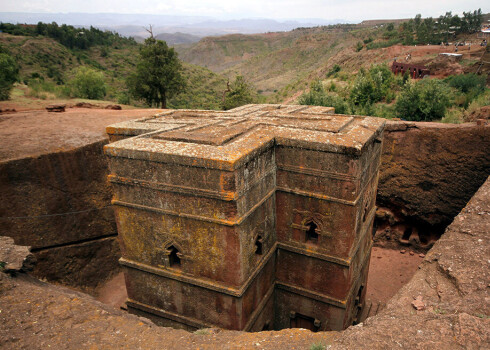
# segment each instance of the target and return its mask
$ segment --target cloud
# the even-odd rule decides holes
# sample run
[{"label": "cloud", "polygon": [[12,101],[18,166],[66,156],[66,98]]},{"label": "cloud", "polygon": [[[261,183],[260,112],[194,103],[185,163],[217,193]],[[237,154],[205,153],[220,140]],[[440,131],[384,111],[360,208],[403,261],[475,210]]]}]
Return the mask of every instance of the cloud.
[{"label": "cloud", "polygon": [[400,0],[396,1],[380,0],[238,0],[231,1],[227,0],[128,0],[84,0],[26,0],[22,1],[0,0],[0,6],[3,12],[87,12],[95,13],[102,12],[114,13],[184,15],[244,18],[250,17],[277,18],[319,18],[328,19],[341,18],[353,21],[378,18],[401,18],[414,17],[417,13],[421,13],[423,17],[438,16],[448,11],[455,13],[477,9],[481,7],[483,12],[490,12],[490,4],[479,1],[469,0],[463,2],[459,0]]}]

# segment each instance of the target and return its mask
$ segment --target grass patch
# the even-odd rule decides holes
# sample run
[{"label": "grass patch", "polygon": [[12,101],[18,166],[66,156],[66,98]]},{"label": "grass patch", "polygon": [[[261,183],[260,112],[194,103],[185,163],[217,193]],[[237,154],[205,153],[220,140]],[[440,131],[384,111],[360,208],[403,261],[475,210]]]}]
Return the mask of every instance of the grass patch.
[{"label": "grass patch", "polygon": [[401,43],[401,39],[397,38],[395,38],[385,41],[371,42],[366,45],[366,49],[368,50],[384,48],[388,47]]},{"label": "grass patch", "polygon": [[326,348],[326,347],[322,342],[319,342],[312,344],[309,349],[310,350],[325,350]]}]

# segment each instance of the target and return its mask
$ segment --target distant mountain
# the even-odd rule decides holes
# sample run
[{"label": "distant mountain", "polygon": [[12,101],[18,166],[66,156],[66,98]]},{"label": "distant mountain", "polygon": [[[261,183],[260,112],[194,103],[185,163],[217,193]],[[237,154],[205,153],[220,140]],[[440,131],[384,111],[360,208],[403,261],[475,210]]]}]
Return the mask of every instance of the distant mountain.
[{"label": "distant mountain", "polygon": [[166,41],[169,46],[172,46],[178,44],[189,44],[198,42],[201,38],[201,37],[189,34],[177,32],[178,33],[161,33],[155,36],[157,40],[162,40]]},{"label": "distant mountain", "polygon": [[154,33],[180,33],[189,34],[200,37],[238,33],[248,34],[283,31],[288,31],[300,27],[308,27],[346,22],[342,20],[299,19],[279,21],[270,19],[254,19],[220,20],[212,17],[196,16],[178,16],[164,15],[130,14],[98,13],[94,14],[84,13],[29,13],[13,12],[9,13],[0,13],[0,22],[35,24],[40,21],[47,23],[56,22],[60,24],[67,24],[77,26],[93,26],[98,28],[116,31],[122,35],[147,38],[148,34],[144,28],[152,24]]}]

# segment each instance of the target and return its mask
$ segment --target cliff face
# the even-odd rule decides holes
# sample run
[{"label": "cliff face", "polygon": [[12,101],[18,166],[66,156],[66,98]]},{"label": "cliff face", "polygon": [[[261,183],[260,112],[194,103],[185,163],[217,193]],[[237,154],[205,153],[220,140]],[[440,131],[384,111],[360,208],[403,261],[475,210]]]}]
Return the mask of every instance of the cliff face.
[{"label": "cliff face", "polygon": [[30,246],[38,262],[33,273],[37,276],[52,281],[88,290],[92,289],[119,269],[118,261],[120,254],[113,211],[110,205],[112,191],[107,181],[108,167],[101,148],[108,142],[104,127],[111,123],[155,114],[156,110],[124,110],[120,111],[70,108],[64,113],[50,113],[42,111],[22,112],[0,116],[0,231],[0,235],[14,238],[16,244]]},{"label": "cliff face", "polygon": [[435,123],[389,122],[385,131],[382,160],[377,199],[378,210],[377,215],[378,228],[375,241],[392,247],[400,243],[409,244],[417,248],[429,248],[461,210],[490,173],[490,125],[478,126],[474,123],[455,125]]}]

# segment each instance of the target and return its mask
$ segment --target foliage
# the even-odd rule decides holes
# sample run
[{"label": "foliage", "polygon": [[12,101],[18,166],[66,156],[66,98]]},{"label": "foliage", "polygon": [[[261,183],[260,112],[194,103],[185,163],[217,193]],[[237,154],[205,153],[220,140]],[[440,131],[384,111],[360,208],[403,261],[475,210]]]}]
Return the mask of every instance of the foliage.
[{"label": "foliage", "polygon": [[317,342],[319,343],[315,343],[311,345],[309,349],[312,350],[325,350],[326,347],[325,346],[322,342]]},{"label": "foliage", "polygon": [[213,72],[205,68],[189,64],[183,64],[183,76],[189,87],[183,92],[168,100],[168,106],[171,108],[182,109],[203,109],[216,110],[222,108],[222,102],[223,92],[226,85],[226,81],[224,77]]},{"label": "foliage", "polygon": [[442,123],[447,123],[458,124],[463,122],[463,112],[461,108],[454,107],[447,109],[444,116],[441,120]]},{"label": "foliage", "polygon": [[245,80],[242,75],[237,75],[233,83],[229,84],[229,91],[224,94],[223,109],[226,110],[238,107],[247,104],[255,102],[257,98],[255,93],[253,89]]},{"label": "foliage", "polygon": [[361,69],[352,87],[350,94],[350,99],[353,105],[364,107],[369,104],[372,104],[381,101],[386,98],[390,90],[394,83],[394,77],[392,73],[386,65],[372,65],[368,72],[363,69]]},{"label": "foliage", "polygon": [[412,83],[406,84],[404,88],[398,97],[395,106],[395,111],[398,117],[408,120],[419,121],[429,121],[442,118],[450,104],[450,91],[448,86],[442,81],[435,79],[424,79],[414,84]]},{"label": "foliage", "polygon": [[417,14],[414,19],[404,23],[400,26],[400,35],[403,39],[404,45],[421,44],[438,44],[442,42],[447,42],[451,36],[466,33],[472,33],[480,30],[483,19],[481,8],[472,12],[463,12],[463,17],[461,18],[457,15],[453,15],[452,12],[447,12],[436,20],[431,17],[422,20],[421,15]]},{"label": "foliage", "polygon": [[450,76],[446,80],[450,86],[464,93],[469,93],[467,92],[473,91],[477,93],[477,94],[481,93],[485,90],[486,80],[486,76],[482,75],[478,75],[473,73],[465,74]]},{"label": "foliage", "polygon": [[131,95],[136,98],[145,100],[149,106],[158,105],[166,109],[167,99],[183,91],[186,85],[182,75],[182,66],[174,49],[167,46],[166,42],[151,37],[145,40],[144,44],[139,51],[139,56],[135,71],[128,79],[127,84]]},{"label": "foliage", "polygon": [[4,23],[0,23],[0,30],[13,35],[36,36],[40,35],[52,38],[70,49],[76,48],[85,50],[95,45],[102,45],[107,46],[124,44],[137,45],[133,38],[122,37],[118,33],[109,31],[103,31],[93,27],[88,28],[76,28],[72,26],[64,24],[60,26],[55,22],[49,24],[40,22],[35,26],[18,24]]},{"label": "foliage", "polygon": [[7,100],[9,97],[14,84],[17,80],[19,76],[19,70],[17,65],[13,57],[6,53],[0,53],[0,100]]},{"label": "foliage", "polygon": [[362,42],[359,41],[359,43],[358,41],[355,48],[356,52],[357,52],[361,51],[363,48],[364,47]]},{"label": "foliage", "polygon": [[337,64],[336,63],[326,75],[328,77],[329,77],[337,73],[341,70],[341,67]]},{"label": "foliage", "polygon": [[368,43],[366,46],[366,49],[369,50],[383,48],[392,46],[397,44],[401,42],[401,39],[397,38],[394,38],[387,41],[381,41]]},{"label": "foliage", "polygon": [[106,86],[104,77],[103,73],[87,67],[82,66],[75,71],[74,77],[69,83],[74,97],[84,98],[91,99],[103,99],[106,94]]},{"label": "foliage", "polygon": [[313,81],[310,86],[310,91],[301,95],[299,99],[299,104],[304,105],[313,105],[331,107],[335,107],[335,113],[342,114],[348,114],[350,111],[348,103],[344,99],[337,95],[332,94],[328,94],[325,90],[322,83],[319,81]]}]

